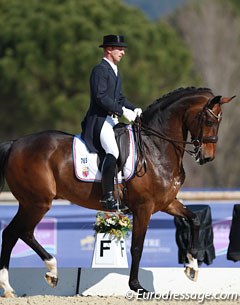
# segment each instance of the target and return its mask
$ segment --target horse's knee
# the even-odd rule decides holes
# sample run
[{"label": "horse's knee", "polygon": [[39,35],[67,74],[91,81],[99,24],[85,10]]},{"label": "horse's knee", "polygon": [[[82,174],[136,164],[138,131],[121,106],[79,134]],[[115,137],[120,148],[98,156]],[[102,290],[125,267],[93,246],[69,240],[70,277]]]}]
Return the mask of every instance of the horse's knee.
[{"label": "horse's knee", "polygon": [[137,246],[133,247],[132,245],[131,250],[131,252],[135,252],[136,253],[141,251],[141,247]]},{"label": "horse's knee", "polygon": [[141,257],[142,251],[142,247],[136,246],[135,247],[131,247],[131,255],[137,257]]}]

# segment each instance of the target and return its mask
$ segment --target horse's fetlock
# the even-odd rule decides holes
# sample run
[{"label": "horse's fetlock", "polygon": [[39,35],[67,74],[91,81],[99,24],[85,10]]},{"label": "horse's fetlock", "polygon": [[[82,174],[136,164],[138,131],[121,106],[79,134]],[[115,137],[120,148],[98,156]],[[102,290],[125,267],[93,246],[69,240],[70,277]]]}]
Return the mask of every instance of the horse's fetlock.
[{"label": "horse's fetlock", "polygon": [[49,271],[48,274],[52,274],[53,276],[57,277],[57,261],[55,257],[51,257],[53,258],[44,261],[46,267]]},{"label": "horse's fetlock", "polygon": [[129,285],[130,289],[136,292],[137,292],[137,291],[141,286],[138,280],[137,279],[131,280],[130,278],[129,283]]},{"label": "horse's fetlock", "polygon": [[4,293],[3,295],[6,297],[11,297],[15,296],[15,293],[9,282],[9,274],[8,269],[4,267],[5,268],[0,269],[0,287],[3,289]]}]

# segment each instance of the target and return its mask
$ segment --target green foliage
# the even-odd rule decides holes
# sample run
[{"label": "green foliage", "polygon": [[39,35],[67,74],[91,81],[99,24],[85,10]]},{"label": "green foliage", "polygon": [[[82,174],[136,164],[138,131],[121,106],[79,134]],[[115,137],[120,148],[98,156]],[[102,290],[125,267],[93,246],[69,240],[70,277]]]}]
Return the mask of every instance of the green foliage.
[{"label": "green foliage", "polygon": [[227,2],[223,0],[221,0],[224,5],[231,5],[234,10],[236,10],[236,11],[239,15],[240,9],[240,4],[239,0],[230,0],[229,3],[225,3]]},{"label": "green foliage", "polygon": [[125,94],[133,103],[143,107],[167,91],[186,84],[194,85],[191,67],[192,63],[191,56],[187,48],[169,25],[162,23],[152,23],[138,10],[130,7],[120,1],[110,0],[23,0],[0,0],[0,102],[1,106],[0,119],[1,124],[0,135],[1,140],[15,137],[45,129],[58,129],[74,133],[80,133],[80,123],[88,107],[89,99],[89,77],[92,67],[101,60],[102,51],[98,46],[102,41],[103,35],[115,33],[124,34],[129,45],[127,54],[120,64],[119,68],[122,74]]}]

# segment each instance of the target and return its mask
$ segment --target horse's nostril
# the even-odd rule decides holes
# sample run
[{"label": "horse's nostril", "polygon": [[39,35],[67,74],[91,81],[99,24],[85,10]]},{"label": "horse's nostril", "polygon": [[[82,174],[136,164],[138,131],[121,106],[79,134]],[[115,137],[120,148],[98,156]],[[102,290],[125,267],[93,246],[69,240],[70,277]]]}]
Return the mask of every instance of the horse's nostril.
[{"label": "horse's nostril", "polygon": [[201,159],[200,160],[199,162],[200,164],[201,165],[205,164],[213,160],[215,158],[213,157],[209,157]]}]

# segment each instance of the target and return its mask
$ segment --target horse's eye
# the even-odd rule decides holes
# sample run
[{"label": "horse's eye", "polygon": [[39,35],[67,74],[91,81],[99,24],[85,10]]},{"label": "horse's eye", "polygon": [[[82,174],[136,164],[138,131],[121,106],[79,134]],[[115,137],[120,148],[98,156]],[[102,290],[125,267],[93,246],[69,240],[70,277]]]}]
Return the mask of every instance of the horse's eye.
[{"label": "horse's eye", "polygon": [[208,120],[205,122],[206,126],[211,127],[214,125],[214,122],[213,122],[209,120]]}]

